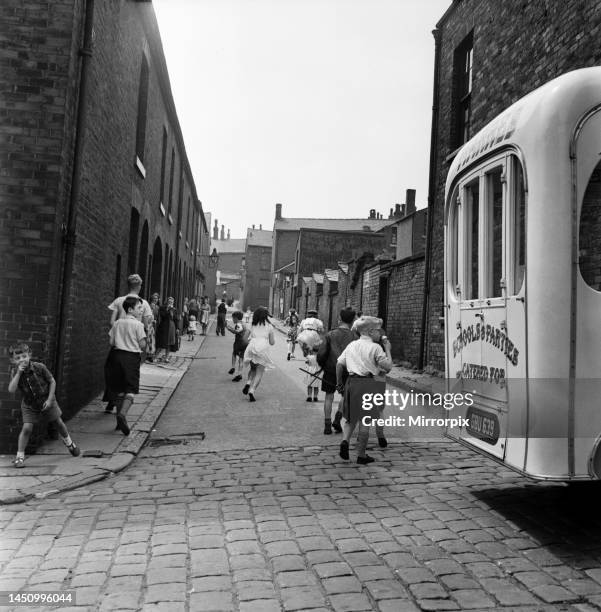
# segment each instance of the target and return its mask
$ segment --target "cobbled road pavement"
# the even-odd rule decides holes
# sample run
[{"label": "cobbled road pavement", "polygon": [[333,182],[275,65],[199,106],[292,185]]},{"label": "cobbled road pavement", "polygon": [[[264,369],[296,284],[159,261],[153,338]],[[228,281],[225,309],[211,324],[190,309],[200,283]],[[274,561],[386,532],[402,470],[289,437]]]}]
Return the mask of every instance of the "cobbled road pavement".
[{"label": "cobbled road pavement", "polygon": [[[378,461],[366,467],[337,458],[339,436],[322,436],[321,403],[305,408],[301,376],[290,362],[267,374],[252,406],[226,375],[231,339],[209,338],[202,355],[186,375],[157,427],[155,439],[205,431],[205,441],[194,435],[178,444],[149,445],[128,469],[98,484],[1,510],[0,590],[75,590],[78,605],[60,610],[129,610],[273,612],[283,610],[411,612],[422,610],[588,611],[601,610],[601,522],[598,487],[533,482],[445,439],[415,440],[390,433],[390,447],[369,451]],[[282,360],[283,340],[278,338],[275,354]]]}]

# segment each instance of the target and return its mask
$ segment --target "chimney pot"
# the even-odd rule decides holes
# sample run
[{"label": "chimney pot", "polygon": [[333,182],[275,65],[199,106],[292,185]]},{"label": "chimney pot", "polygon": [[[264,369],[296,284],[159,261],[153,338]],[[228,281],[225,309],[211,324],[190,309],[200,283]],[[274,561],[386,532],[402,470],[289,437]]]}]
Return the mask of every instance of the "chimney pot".
[{"label": "chimney pot", "polygon": [[225,240],[225,235],[224,226],[223,224],[221,225],[220,238],[221,240]]},{"label": "chimney pot", "polygon": [[281,220],[282,218],[282,204],[280,203],[276,203],[276,212],[275,219],[277,220]]},{"label": "chimney pot", "polygon": [[369,214],[369,219],[376,219],[376,213],[375,209],[370,209]]},{"label": "chimney pot", "polygon": [[400,203],[396,203],[395,205],[394,216],[396,218],[403,216],[401,210],[401,205]]},{"label": "chimney pot", "polygon": [[252,229],[255,229],[255,224],[253,224],[252,227]]},{"label": "chimney pot", "polygon": [[416,209],[415,201],[416,193],[416,189],[406,189],[406,215],[412,214]]},{"label": "chimney pot", "polygon": [[228,229],[227,234],[227,238],[229,241],[230,237],[230,229]]},{"label": "chimney pot", "polygon": [[260,224],[259,227],[260,230],[262,230],[262,224]]},{"label": "chimney pot", "polygon": [[387,218],[392,219],[393,217],[393,208],[390,208],[389,215],[389,217]]}]

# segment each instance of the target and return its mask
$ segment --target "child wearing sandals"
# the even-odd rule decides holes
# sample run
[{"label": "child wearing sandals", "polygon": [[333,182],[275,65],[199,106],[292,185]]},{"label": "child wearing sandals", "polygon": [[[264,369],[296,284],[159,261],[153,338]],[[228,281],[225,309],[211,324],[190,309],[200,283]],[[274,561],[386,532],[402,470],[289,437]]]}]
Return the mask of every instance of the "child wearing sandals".
[{"label": "child wearing sandals", "polygon": [[27,344],[21,343],[8,349],[14,367],[8,389],[9,393],[21,392],[22,398],[21,408],[23,425],[18,440],[18,448],[16,457],[12,464],[17,468],[24,468],[25,450],[34,427],[43,417],[49,422],[55,422],[63,442],[72,456],[80,456],[80,450],[70,437],[68,430],[61,417],[62,413],[55,397],[56,382],[49,370],[42,363],[31,361],[32,352]]}]

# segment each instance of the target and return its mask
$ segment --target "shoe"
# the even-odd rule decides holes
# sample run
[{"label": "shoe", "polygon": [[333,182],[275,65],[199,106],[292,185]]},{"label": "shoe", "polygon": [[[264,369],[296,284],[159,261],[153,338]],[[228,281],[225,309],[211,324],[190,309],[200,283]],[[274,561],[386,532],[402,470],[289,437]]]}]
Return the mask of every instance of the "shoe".
[{"label": "shoe", "polygon": [[235,373],[235,368],[230,368],[232,369],[228,370],[228,374],[231,375]]},{"label": "shoe", "polygon": [[340,421],[333,420],[335,421],[333,423],[332,421],[332,426],[333,430],[337,433],[342,433],[342,426],[340,425]]},{"label": "shoe", "polygon": [[366,455],[363,457],[357,457],[357,464],[364,465],[374,462],[375,460],[373,457]]},{"label": "shoe", "polygon": [[331,435],[332,433],[332,428],[331,424],[325,424],[323,434],[326,435]]},{"label": "shoe", "polygon": [[312,398],[311,397],[307,397],[306,402],[312,402]]},{"label": "shoe", "polygon": [[73,442],[71,444],[67,446],[67,448],[72,456],[76,457],[80,455],[82,453],[81,452],[78,446]]},{"label": "shoe", "polygon": [[121,431],[125,436],[128,436],[130,432],[127,421],[124,415],[120,413],[116,415],[117,423],[117,429]]},{"label": "shoe", "polygon": [[24,464],[25,459],[22,457],[16,457],[12,462],[15,468],[21,468],[25,467]]},{"label": "shoe", "polygon": [[313,402],[319,402],[319,398],[317,397],[313,397]]},{"label": "shoe", "polygon": [[254,396],[254,394],[249,392],[248,394],[250,403],[251,402],[255,402],[256,400]]},{"label": "shoe", "polygon": [[249,391],[250,386],[247,382],[244,387],[243,386],[242,393],[246,395]]},{"label": "shoe", "polygon": [[290,353],[288,353],[287,356],[287,361],[290,361],[291,357]]},{"label": "shoe", "polygon": [[232,380],[233,382],[237,382],[241,380],[242,378],[242,376],[240,375],[235,376]]},{"label": "shoe", "polygon": [[343,440],[340,444],[340,448],[339,455],[342,459],[347,460],[349,460],[349,443],[345,440]]},{"label": "shoe", "polygon": [[105,407],[104,412],[107,414],[112,414],[113,408],[114,407],[110,404],[109,404]]},{"label": "shoe", "polygon": [[378,443],[381,448],[386,448],[388,445],[387,441],[385,437],[379,437],[378,439]]}]

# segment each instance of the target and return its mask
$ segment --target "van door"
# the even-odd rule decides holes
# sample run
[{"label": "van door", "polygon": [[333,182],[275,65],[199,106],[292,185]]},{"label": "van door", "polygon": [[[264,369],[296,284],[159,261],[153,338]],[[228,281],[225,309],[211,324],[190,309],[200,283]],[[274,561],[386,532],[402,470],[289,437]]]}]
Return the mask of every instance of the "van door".
[{"label": "van door", "polygon": [[458,283],[456,290],[456,302],[449,300],[449,323],[455,323],[455,330],[447,330],[453,339],[449,343],[449,356],[453,356],[451,366],[457,379],[451,386],[452,391],[463,395],[462,407],[457,406],[451,416],[463,416],[468,425],[454,427],[448,433],[500,458],[504,458],[507,418],[506,359],[505,344],[507,323],[506,306],[506,211],[507,156],[503,155],[468,174],[458,185],[457,193]]}]

